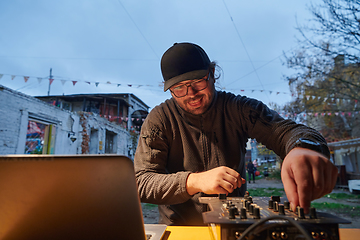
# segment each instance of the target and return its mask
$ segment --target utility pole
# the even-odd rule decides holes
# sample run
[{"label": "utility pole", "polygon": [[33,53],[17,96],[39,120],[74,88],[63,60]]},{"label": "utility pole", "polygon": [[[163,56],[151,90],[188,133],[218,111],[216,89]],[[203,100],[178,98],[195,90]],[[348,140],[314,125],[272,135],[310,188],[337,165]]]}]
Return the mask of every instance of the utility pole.
[{"label": "utility pole", "polygon": [[50,79],[52,79],[53,78],[52,73],[52,68],[50,68],[50,72],[49,80],[48,93],[48,97],[50,93],[51,80]]}]

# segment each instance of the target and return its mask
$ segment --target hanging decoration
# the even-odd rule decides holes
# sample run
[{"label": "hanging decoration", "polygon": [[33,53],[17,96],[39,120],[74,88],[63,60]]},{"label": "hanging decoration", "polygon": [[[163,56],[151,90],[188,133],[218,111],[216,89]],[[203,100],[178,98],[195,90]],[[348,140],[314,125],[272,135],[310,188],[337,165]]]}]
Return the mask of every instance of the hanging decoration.
[{"label": "hanging decoration", "polygon": [[[85,81],[71,80],[51,78],[46,78],[26,76],[15,75],[3,74],[0,73],[0,79],[3,79],[6,75],[10,76],[11,80],[13,80],[17,77],[22,77],[26,83],[32,78],[36,78],[40,84],[43,79],[48,79],[50,85],[55,81],[60,81],[63,86],[67,82],[71,82],[74,87],[78,82],[82,82],[90,85],[94,85],[97,87],[101,84],[121,86],[134,87],[138,88],[147,87],[163,87],[162,83],[158,85],[152,85],[132,84],[128,84],[112,83],[108,81],[104,83],[98,82]],[[314,100],[332,103],[337,103],[338,105],[342,103],[347,105],[353,101],[357,104],[358,100],[345,99],[343,98],[325,97],[310,95],[305,95],[306,100]],[[277,92],[260,89],[249,89],[251,90],[243,89],[227,89],[223,87],[222,89],[230,91],[250,92],[253,93],[257,91],[262,92],[267,92],[272,95],[273,93],[277,95],[281,94],[285,94],[289,95],[291,93],[285,92]],[[347,114],[350,117],[353,113],[357,114],[359,112],[352,112],[348,113],[342,112],[334,112],[332,113],[306,113],[306,115],[311,116],[325,116],[325,114],[330,116],[334,113],[337,117],[339,114],[343,115]],[[290,112],[285,114],[282,114],[282,116],[290,116]],[[294,93],[290,95],[294,98]]]}]

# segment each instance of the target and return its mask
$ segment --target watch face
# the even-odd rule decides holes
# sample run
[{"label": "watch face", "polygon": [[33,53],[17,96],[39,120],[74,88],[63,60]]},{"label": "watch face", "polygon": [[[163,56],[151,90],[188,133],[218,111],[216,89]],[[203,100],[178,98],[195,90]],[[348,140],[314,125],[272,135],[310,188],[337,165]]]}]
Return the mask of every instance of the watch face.
[{"label": "watch face", "polygon": [[323,148],[321,143],[314,141],[310,139],[303,138],[299,138],[296,142],[295,146],[306,148],[316,151],[323,154],[327,157],[330,158],[330,153],[328,147],[326,147],[326,144]]}]

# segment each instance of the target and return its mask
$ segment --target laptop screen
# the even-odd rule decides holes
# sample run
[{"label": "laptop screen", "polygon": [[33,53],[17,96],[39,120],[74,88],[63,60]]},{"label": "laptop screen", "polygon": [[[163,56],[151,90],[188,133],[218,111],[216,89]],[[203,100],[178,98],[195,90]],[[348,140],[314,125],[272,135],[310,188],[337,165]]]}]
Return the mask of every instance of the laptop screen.
[{"label": "laptop screen", "polygon": [[70,156],[48,155],[10,155],[12,156],[0,156],[0,239],[112,239],[145,239],[145,234],[140,202],[139,200],[132,161],[125,156],[113,155],[74,155]]}]

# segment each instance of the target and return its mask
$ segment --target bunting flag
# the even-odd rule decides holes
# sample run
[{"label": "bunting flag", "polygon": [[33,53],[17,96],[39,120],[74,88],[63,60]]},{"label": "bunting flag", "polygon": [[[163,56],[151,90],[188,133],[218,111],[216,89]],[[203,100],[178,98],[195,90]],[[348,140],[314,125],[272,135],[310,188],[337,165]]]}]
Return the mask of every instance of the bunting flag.
[{"label": "bunting flag", "polygon": [[49,84],[51,85],[53,83],[54,79],[49,79]]},{"label": "bunting flag", "polygon": [[11,76],[11,80],[15,80],[13,79],[17,76],[13,75]]},{"label": "bunting flag", "polygon": [[0,80],[3,76],[3,74],[0,74]]},{"label": "bunting flag", "polygon": [[24,79],[25,83],[28,81],[29,77],[28,76],[24,76]]},{"label": "bunting flag", "polygon": [[78,81],[76,81],[72,81],[73,85],[74,87],[77,82]]},{"label": "bunting flag", "polygon": [[64,85],[66,81],[65,80],[61,80],[62,85]]},{"label": "bunting flag", "polygon": [[41,83],[42,79],[43,78],[38,77],[37,79],[39,84]]},{"label": "bunting flag", "polygon": [[98,87],[99,83],[100,82],[96,82],[95,84],[97,88]]}]

